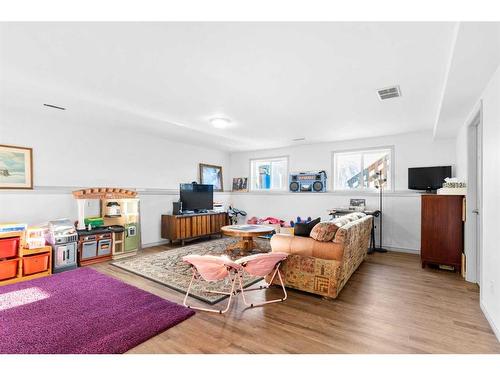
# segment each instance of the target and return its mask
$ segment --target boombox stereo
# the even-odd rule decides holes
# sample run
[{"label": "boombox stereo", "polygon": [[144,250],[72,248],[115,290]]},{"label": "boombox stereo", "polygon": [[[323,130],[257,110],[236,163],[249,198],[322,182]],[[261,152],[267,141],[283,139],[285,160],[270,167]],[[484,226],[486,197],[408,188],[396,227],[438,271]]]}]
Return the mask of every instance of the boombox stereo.
[{"label": "boombox stereo", "polygon": [[310,172],[294,173],[290,174],[289,183],[289,190],[292,192],[325,192],[327,188],[327,176],[325,171],[320,171],[318,172]]}]

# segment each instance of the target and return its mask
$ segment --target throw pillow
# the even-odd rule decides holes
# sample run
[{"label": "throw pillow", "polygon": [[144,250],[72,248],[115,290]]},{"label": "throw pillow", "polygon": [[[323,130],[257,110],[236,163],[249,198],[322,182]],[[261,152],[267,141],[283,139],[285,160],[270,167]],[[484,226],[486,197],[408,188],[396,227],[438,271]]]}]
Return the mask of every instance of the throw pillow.
[{"label": "throw pillow", "polygon": [[315,225],[313,229],[311,230],[310,237],[317,241],[326,242],[333,240],[335,234],[339,227],[337,224],[331,221],[327,221],[325,222],[321,222]]},{"label": "throw pillow", "polygon": [[344,216],[337,218],[331,221],[337,225],[337,227],[341,227],[349,223],[351,220],[345,216]]},{"label": "throw pillow", "polygon": [[311,221],[307,223],[296,223],[294,227],[294,235],[296,236],[309,237],[311,231],[314,227],[315,225],[319,223],[321,219],[317,217],[317,219]]},{"label": "throw pillow", "polygon": [[358,220],[365,216],[366,216],[366,214],[362,212],[356,212],[346,215],[347,218],[348,216],[351,220],[352,221]]}]

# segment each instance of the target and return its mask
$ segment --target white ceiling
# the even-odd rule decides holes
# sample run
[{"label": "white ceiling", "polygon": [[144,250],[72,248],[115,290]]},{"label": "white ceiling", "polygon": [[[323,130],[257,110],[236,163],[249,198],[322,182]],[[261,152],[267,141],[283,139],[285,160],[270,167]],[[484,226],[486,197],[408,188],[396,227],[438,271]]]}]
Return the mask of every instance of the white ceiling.
[{"label": "white ceiling", "polygon": [[[310,143],[369,137],[433,129],[438,121],[447,117],[441,105],[446,86],[457,30],[456,23],[2,23],[0,29],[0,109],[30,111],[41,116],[48,111],[41,103],[50,103],[68,108],[59,116],[66,116],[68,124],[82,124],[82,119],[105,126],[126,127],[168,138],[212,145],[230,151],[278,147],[294,144],[292,139],[303,137]],[[375,90],[394,84],[400,84],[403,97],[381,102]],[[230,129],[213,129],[208,119],[221,115],[234,121]]]}]

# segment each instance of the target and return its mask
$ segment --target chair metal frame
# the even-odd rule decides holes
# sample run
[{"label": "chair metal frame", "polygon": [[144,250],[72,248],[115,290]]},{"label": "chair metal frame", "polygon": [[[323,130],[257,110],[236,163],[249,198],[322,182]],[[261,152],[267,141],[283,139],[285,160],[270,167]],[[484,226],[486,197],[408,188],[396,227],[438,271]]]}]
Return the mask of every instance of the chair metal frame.
[{"label": "chair metal frame", "polygon": [[227,267],[228,275],[231,279],[231,288],[230,292],[217,291],[211,290],[206,290],[206,292],[212,293],[216,294],[229,295],[229,299],[227,304],[224,309],[213,309],[196,306],[190,305],[186,303],[192,286],[194,281],[202,278],[194,265],[191,265],[193,273],[191,280],[186,293],[185,297],[183,301],[183,305],[188,308],[202,311],[213,312],[217,313],[222,314],[226,313],[229,309],[232,299],[233,295],[236,295],[235,286],[237,277],[240,272],[229,266]]},{"label": "chair metal frame", "polygon": [[[285,286],[279,268],[282,262],[281,261],[276,264],[274,272],[272,277],[270,281],[266,286],[262,286],[251,288],[243,288],[243,272],[245,272],[245,267],[243,264],[243,271],[238,271],[239,280],[239,284],[240,288],[235,292],[241,292],[243,300],[243,303],[247,306],[252,308],[262,306],[268,304],[285,301],[287,298],[287,294]],[[276,275],[278,275],[282,289],[284,294],[283,298],[276,299],[259,303],[248,303],[245,297],[245,292],[253,291],[258,290],[268,289],[271,287]]]}]

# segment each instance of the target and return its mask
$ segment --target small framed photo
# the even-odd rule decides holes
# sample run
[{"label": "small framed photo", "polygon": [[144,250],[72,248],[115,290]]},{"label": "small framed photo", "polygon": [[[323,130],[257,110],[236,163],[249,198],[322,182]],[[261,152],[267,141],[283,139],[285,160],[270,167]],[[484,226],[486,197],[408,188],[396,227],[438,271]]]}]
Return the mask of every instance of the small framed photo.
[{"label": "small framed photo", "polygon": [[4,145],[0,145],[0,189],[33,189],[33,171],[32,173],[33,164],[32,149],[24,147]]},{"label": "small framed photo", "polygon": [[199,168],[200,184],[209,184],[213,185],[213,190],[217,192],[223,192],[223,184],[222,167],[213,165],[205,164],[199,164]]},{"label": "small framed photo", "polygon": [[353,207],[357,207],[364,208],[366,205],[366,200],[364,199],[350,199],[350,206]]},{"label": "small framed photo", "polygon": [[237,192],[247,192],[248,190],[248,178],[246,177],[240,177],[238,178],[233,178],[233,180],[232,191]]}]

